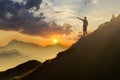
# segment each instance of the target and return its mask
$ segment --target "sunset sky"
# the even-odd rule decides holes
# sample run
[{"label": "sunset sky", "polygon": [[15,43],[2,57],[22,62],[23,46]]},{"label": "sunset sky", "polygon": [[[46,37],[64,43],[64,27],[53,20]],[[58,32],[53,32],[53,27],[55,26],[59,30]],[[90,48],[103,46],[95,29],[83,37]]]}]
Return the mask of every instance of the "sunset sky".
[{"label": "sunset sky", "polygon": [[[27,43],[32,43],[37,44],[44,47],[50,45],[54,45],[58,43],[63,45],[66,46],[70,46],[78,40],[79,38],[80,33],[78,32],[82,32],[82,22],[77,19],[76,18],[76,17],[80,17],[82,18],[87,15],[89,23],[88,30],[90,32],[94,31],[100,24],[110,20],[112,15],[114,14],[117,15],[120,13],[120,4],[119,6],[120,0],[25,0],[23,3],[23,0],[1,0],[0,3],[0,5],[4,3],[4,5],[0,6],[0,46],[4,46],[8,44],[11,40],[15,39],[26,42]],[[33,4],[29,1],[34,1],[37,3],[33,3]],[[45,19],[42,19],[42,17],[45,17]]]}]

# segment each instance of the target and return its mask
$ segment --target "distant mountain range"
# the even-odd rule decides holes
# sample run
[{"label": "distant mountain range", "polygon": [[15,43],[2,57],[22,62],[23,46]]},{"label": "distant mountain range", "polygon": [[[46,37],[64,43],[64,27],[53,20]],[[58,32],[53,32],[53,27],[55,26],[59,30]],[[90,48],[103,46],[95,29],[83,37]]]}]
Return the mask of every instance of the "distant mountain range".
[{"label": "distant mountain range", "polygon": [[0,48],[0,51],[6,51],[15,50],[19,51],[25,55],[31,57],[32,59],[36,59],[43,62],[44,61],[47,59],[53,58],[57,55],[56,54],[67,49],[67,47],[65,47],[59,44],[57,45],[52,46],[42,47],[38,45],[35,44],[22,42],[23,41],[12,40],[7,46],[3,47]]},{"label": "distant mountain range", "polygon": [[48,59],[50,59],[56,57],[57,54],[62,51],[67,49],[68,48],[61,45],[58,44],[58,45],[43,47],[40,46],[35,44],[22,42],[23,41],[13,40],[6,46],[2,47],[0,47],[0,67],[1,65],[0,70],[1,71],[14,67],[15,67],[15,66],[27,61],[30,60],[34,59],[42,62]]},{"label": "distant mountain range", "polygon": [[81,38],[80,40],[69,49],[66,51],[59,53],[56,58],[47,61],[42,64],[39,68],[29,75],[21,79],[22,80],[119,80],[120,78],[120,14],[119,16],[112,19],[108,22],[103,23],[105,24],[100,25],[98,29],[86,37]]}]

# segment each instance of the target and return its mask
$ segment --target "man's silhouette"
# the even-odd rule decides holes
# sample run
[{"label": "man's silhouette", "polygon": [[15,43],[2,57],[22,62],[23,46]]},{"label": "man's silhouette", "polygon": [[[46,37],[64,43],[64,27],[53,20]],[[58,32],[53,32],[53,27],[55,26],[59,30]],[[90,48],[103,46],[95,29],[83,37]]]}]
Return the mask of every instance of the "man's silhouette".
[{"label": "man's silhouette", "polygon": [[83,36],[85,37],[87,34],[87,30],[88,22],[87,17],[84,17],[84,19],[78,17],[76,18],[82,21],[83,21]]}]

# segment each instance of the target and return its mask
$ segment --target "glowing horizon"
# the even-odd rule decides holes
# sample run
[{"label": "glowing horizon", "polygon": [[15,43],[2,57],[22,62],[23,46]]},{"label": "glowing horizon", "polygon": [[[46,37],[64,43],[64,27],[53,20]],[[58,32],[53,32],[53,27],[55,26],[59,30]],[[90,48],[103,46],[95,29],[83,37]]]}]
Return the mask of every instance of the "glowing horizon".
[{"label": "glowing horizon", "polygon": [[[64,37],[66,36],[54,35],[52,37],[48,38],[44,38],[36,36],[32,36],[19,33],[20,32],[12,31],[8,31],[0,30],[0,31],[3,35],[4,33],[4,36],[0,35],[1,39],[2,38],[0,42],[0,46],[7,46],[9,42],[15,39],[15,40],[22,41],[26,43],[31,43],[44,47],[57,44],[60,44],[67,47],[71,46],[74,42],[73,40],[68,40]],[[6,34],[6,37],[5,35]],[[65,41],[62,41],[63,40]]]}]

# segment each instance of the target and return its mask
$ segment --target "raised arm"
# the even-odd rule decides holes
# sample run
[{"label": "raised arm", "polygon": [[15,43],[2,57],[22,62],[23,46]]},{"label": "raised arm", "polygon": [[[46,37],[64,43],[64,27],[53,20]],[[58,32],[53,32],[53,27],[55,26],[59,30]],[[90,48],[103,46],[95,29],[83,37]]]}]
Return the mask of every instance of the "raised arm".
[{"label": "raised arm", "polygon": [[83,21],[83,19],[78,17],[75,17],[78,19]]}]

